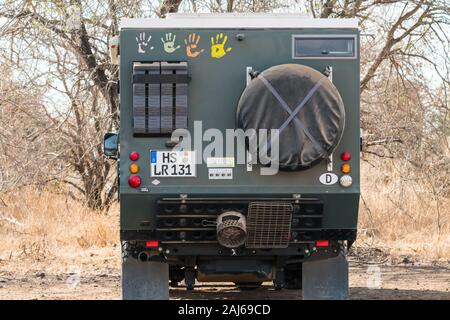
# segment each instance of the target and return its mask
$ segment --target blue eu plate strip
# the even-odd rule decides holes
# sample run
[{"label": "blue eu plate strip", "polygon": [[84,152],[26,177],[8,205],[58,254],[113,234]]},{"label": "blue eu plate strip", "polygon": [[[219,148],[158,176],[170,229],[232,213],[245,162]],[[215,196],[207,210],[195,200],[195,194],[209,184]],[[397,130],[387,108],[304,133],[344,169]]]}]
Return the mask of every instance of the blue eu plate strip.
[{"label": "blue eu plate strip", "polygon": [[151,151],[151,162],[152,164],[156,164],[157,162],[157,151]]}]

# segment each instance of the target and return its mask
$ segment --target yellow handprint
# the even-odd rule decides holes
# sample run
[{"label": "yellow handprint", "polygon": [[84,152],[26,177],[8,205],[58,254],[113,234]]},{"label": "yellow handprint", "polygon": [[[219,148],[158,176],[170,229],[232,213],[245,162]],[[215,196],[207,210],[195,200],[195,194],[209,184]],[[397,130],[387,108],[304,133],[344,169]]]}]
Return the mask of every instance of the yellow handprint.
[{"label": "yellow handprint", "polygon": [[188,39],[184,39],[186,46],[186,53],[188,57],[194,58],[201,54],[205,50],[203,49],[198,50],[198,46],[200,39],[200,35],[197,35],[194,33],[190,34],[189,33]]},{"label": "yellow handprint", "polygon": [[212,43],[211,52],[211,57],[219,59],[223,57],[233,49],[230,47],[226,49],[225,50],[225,45],[228,39],[227,35],[224,36],[223,33],[219,33],[221,34],[217,34],[215,40],[214,37],[211,37],[211,45]]}]

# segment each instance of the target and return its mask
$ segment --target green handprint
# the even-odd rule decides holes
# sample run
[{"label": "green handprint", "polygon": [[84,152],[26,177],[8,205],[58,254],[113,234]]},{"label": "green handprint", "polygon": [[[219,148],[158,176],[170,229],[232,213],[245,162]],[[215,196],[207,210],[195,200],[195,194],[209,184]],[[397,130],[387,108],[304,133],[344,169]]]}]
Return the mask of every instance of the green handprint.
[{"label": "green handprint", "polygon": [[225,45],[228,39],[228,36],[222,34],[224,33],[219,33],[221,34],[217,34],[215,40],[214,37],[211,37],[211,45],[212,43],[211,52],[211,57],[219,59],[223,57],[233,49],[230,47],[226,49],[225,50]]},{"label": "green handprint", "polygon": [[175,46],[176,34],[175,36],[174,34],[172,38],[172,33],[167,33],[165,36],[165,41],[162,37],[161,39],[162,43],[163,43],[165,52],[169,53],[173,53],[174,52],[180,48],[180,46]]}]

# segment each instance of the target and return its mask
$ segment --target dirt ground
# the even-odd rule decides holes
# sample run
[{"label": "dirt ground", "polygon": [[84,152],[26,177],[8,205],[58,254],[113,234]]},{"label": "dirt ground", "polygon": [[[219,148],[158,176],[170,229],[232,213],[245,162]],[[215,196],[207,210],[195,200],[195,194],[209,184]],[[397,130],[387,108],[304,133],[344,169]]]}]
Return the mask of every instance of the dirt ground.
[{"label": "dirt ground", "polygon": [[[0,260],[0,299],[120,299],[120,272],[118,259],[110,252],[104,253],[94,251],[80,258],[74,257],[75,264],[57,259],[42,262],[38,261],[31,266],[26,267],[21,265],[19,261]],[[406,258],[395,263],[389,262],[375,262],[367,263],[358,258],[350,257],[350,299],[441,299],[450,300],[450,261],[420,263]],[[171,299],[298,299],[302,296],[299,291],[288,290],[276,291],[267,283],[260,289],[249,292],[241,292],[231,284],[200,284],[195,291],[189,292],[183,288],[171,289]]]}]

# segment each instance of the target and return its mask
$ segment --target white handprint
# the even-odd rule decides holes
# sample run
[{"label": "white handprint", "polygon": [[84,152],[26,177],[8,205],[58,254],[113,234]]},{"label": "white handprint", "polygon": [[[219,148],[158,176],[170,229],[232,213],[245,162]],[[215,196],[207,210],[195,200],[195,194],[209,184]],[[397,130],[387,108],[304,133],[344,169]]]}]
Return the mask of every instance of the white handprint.
[{"label": "white handprint", "polygon": [[[136,40],[138,44],[138,52],[141,53],[146,53],[146,49],[145,49],[149,44],[150,41],[152,37],[151,35],[147,38],[146,39],[146,34],[147,33],[143,32],[139,34],[139,37],[136,37]],[[152,50],[154,49],[153,45],[151,48],[150,46],[150,50]]]}]

